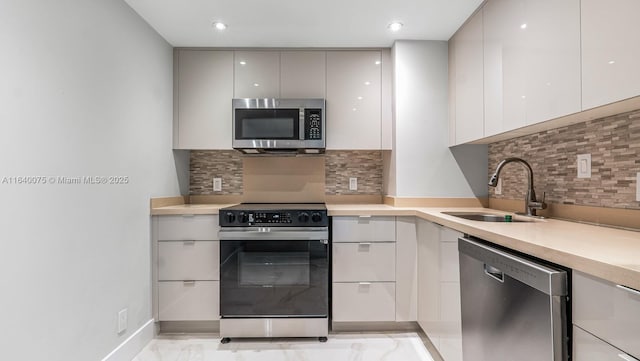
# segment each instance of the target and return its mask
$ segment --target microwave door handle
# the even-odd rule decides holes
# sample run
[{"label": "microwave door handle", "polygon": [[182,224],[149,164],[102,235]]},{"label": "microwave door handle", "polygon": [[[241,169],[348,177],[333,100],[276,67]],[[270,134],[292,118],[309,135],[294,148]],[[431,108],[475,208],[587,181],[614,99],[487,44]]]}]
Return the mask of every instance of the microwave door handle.
[{"label": "microwave door handle", "polygon": [[305,138],[305,109],[303,108],[299,108],[299,140],[304,140]]}]

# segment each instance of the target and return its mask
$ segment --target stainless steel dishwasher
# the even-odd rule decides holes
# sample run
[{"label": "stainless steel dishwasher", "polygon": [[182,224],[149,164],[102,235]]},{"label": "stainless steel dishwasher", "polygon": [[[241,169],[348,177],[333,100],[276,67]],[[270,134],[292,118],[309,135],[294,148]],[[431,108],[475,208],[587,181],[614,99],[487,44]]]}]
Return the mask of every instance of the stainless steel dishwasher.
[{"label": "stainless steel dishwasher", "polygon": [[459,238],[458,244],[460,263],[463,357],[464,361],[568,361],[569,344],[567,312],[568,296],[568,277],[566,271],[536,262],[488,245],[479,240],[468,238]]}]

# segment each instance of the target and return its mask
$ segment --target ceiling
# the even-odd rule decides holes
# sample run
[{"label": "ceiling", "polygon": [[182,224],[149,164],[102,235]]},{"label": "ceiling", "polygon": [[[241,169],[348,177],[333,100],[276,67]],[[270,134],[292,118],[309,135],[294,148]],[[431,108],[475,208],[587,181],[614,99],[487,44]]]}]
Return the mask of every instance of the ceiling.
[{"label": "ceiling", "polygon": [[[390,47],[395,39],[448,40],[483,1],[481,0],[258,0],[124,0],[174,47],[369,47]],[[393,20],[405,24],[401,30],[395,33],[386,28]],[[215,30],[212,25],[216,20],[229,25],[225,31]]]}]

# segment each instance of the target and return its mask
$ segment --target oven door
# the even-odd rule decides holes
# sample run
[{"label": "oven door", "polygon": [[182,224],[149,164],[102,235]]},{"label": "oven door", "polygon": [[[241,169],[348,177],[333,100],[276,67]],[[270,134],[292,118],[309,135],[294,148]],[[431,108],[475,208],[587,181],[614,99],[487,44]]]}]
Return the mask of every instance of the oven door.
[{"label": "oven door", "polygon": [[221,236],[220,249],[220,313],[222,318],[276,318],[281,317],[324,318],[328,317],[328,304],[329,272],[328,268],[329,248],[327,239],[288,239],[284,237],[280,238],[274,233],[264,234],[263,240],[258,233],[247,233],[246,239],[237,239],[243,237],[236,231],[232,241]]}]

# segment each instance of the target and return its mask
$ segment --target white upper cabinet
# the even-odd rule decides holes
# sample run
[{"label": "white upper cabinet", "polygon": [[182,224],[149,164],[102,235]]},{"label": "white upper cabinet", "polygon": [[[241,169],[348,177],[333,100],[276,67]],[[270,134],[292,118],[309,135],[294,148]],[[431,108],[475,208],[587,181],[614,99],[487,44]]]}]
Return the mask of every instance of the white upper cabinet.
[{"label": "white upper cabinet", "polygon": [[327,55],[327,97],[327,149],[381,149],[381,70],[382,66],[381,51],[329,51]]},{"label": "white upper cabinet", "polygon": [[176,92],[174,106],[174,149],[231,149],[231,99],[233,95],[233,51],[187,50],[177,50],[175,56],[175,88]]},{"label": "white upper cabinet", "polygon": [[280,98],[325,98],[326,94],[326,52],[322,51],[283,51],[280,55]]},{"label": "white upper cabinet", "polygon": [[234,98],[276,98],[280,97],[280,51],[235,51],[235,61]]},{"label": "white upper cabinet", "polygon": [[453,64],[456,73],[452,75],[455,83],[453,87],[455,108],[451,116],[455,123],[455,145],[482,138],[484,134],[483,67],[482,59],[483,55],[483,26],[482,9],[475,14],[455,36],[449,46],[452,46]]},{"label": "white upper cabinet", "polygon": [[633,97],[640,95],[640,72],[637,67],[640,57],[640,23],[637,18],[640,13],[640,0],[581,0],[582,58],[582,106],[584,110]]},{"label": "white upper cabinet", "polygon": [[484,26],[484,92],[485,126],[484,137],[581,111],[580,36],[580,0],[489,0],[483,8]]}]

